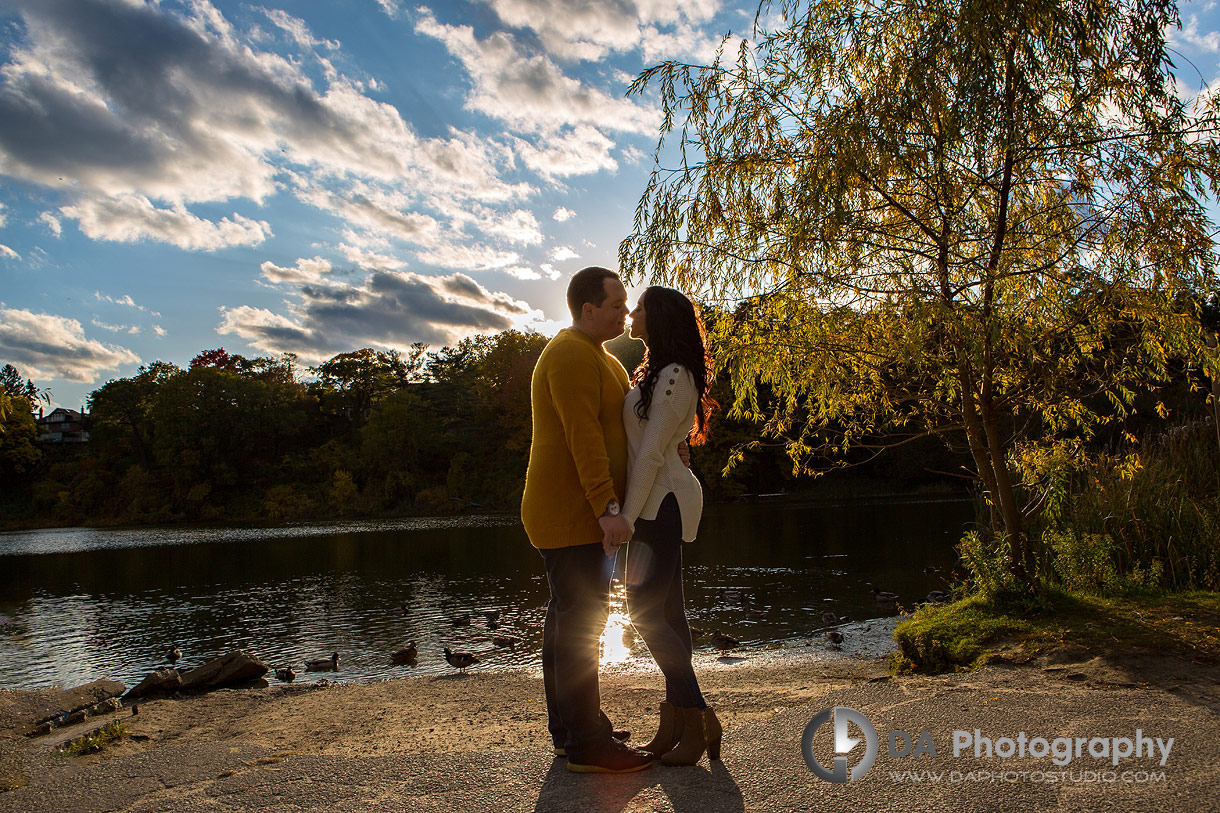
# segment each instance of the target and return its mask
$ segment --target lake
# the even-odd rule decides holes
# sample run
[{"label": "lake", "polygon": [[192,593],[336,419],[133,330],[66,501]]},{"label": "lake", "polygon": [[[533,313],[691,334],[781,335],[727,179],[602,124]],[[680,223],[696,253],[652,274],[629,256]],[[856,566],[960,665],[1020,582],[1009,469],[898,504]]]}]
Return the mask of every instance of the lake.
[{"label": "lake", "polygon": [[[366,681],[451,670],[440,655],[443,647],[477,652],[481,669],[537,666],[548,590],[542,562],[515,516],[480,516],[251,527],[102,529],[58,529],[0,534],[0,688],[71,686],[106,676],[131,685],[166,661],[166,651],[175,644],[184,654],[179,666],[193,666],[232,649],[243,649],[275,667],[294,665],[303,680]],[[706,507],[698,540],[686,546],[685,591],[692,624],[709,632],[719,628],[741,640],[746,651],[821,637],[825,609],[855,621],[895,614],[894,608],[873,601],[870,584],[899,594],[907,608],[952,578],[956,541],[975,515],[970,500],[903,501],[879,500],[833,504],[784,502],[739,503]],[[604,663],[643,662],[648,656],[642,642],[632,642],[618,582],[603,652]],[[304,673],[303,660],[340,652],[339,673]],[[420,652],[417,666],[392,666],[388,654],[414,640]],[[493,635],[518,639],[512,647],[495,646]],[[499,610],[494,631],[483,612]],[[453,625],[468,613],[470,625]]]}]

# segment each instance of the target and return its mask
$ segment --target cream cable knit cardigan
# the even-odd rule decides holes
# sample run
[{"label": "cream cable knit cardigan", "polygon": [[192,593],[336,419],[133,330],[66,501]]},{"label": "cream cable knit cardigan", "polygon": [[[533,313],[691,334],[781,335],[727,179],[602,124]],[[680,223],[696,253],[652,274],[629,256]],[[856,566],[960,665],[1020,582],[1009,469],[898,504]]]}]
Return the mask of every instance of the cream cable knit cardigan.
[{"label": "cream cable knit cardigan", "polygon": [[681,513],[683,540],[689,542],[696,536],[703,505],[701,485],[690,469],[683,465],[676,449],[687,436],[693,426],[697,402],[697,391],[692,374],[682,365],[671,364],[663,368],[655,383],[648,418],[641,420],[635,411],[642,395],[637,385],[629,391],[623,404],[623,422],[628,444],[628,482],[623,514],[633,529],[637,518],[655,519],[660,505],[668,493],[674,493]]}]

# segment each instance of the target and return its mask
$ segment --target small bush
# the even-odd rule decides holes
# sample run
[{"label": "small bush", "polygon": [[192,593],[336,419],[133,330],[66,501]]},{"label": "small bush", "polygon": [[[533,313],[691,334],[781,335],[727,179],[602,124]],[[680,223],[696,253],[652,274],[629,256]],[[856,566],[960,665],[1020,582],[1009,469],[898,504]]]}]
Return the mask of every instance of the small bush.
[{"label": "small bush", "polygon": [[69,756],[78,756],[98,752],[117,741],[127,738],[131,733],[124,723],[113,722],[103,727],[69,742],[62,749],[62,753]]}]

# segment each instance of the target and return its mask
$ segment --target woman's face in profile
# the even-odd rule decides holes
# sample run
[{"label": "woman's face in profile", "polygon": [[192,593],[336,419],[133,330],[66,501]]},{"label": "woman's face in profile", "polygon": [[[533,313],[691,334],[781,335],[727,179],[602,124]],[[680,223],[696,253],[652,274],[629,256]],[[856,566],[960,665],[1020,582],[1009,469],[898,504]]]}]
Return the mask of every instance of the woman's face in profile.
[{"label": "woman's face in profile", "polygon": [[629,336],[632,338],[647,342],[648,338],[644,297],[641,296],[634,310],[630,312],[631,323]]}]

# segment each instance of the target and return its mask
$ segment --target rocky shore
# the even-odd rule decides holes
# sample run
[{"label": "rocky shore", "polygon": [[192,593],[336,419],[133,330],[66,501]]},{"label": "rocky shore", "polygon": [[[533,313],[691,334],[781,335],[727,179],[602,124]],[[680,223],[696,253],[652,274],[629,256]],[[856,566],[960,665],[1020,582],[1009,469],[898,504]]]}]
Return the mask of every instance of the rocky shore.
[{"label": "rocky shore", "polygon": [[[1144,656],[1129,662],[1108,658],[1049,658],[996,664],[966,675],[889,677],[884,659],[859,653],[827,655],[813,648],[721,659],[708,654],[696,663],[705,692],[726,727],[724,761],[688,769],[654,769],[626,777],[579,777],[567,773],[550,752],[540,674],[526,669],[430,676],[364,684],[274,685],[139,700],[138,708],[105,709],[36,737],[26,734],[49,714],[105,702],[109,686],[0,692],[0,811],[69,811],[243,810],[270,806],[282,810],[697,810],[701,813],[753,810],[1024,810],[1028,809],[1217,810],[1213,789],[1220,777],[1213,744],[1220,725],[1220,669],[1214,664]],[[915,789],[886,778],[879,766],[857,785],[837,786],[815,779],[800,758],[800,733],[816,711],[839,704],[859,709],[880,729],[921,727],[944,744],[954,727],[1104,733],[1138,727],[1177,739],[1166,780],[1156,787],[992,784]],[[602,688],[605,711],[638,742],[649,737],[662,690],[660,673],[642,668],[604,672]],[[128,735],[92,755],[60,755],[57,748],[99,725],[122,722]],[[882,741],[880,766],[895,767]]]}]

